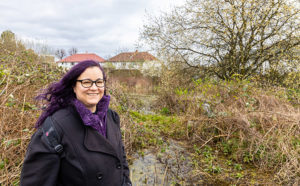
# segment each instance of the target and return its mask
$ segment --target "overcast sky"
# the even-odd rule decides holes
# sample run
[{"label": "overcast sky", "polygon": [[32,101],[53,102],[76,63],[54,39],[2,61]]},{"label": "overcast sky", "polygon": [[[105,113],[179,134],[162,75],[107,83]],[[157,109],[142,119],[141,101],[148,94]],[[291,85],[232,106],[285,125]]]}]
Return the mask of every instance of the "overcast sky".
[{"label": "overcast sky", "polygon": [[63,48],[67,50],[73,47],[78,48],[79,52],[84,52],[95,53],[102,57],[115,54],[118,49],[123,48],[134,50],[138,40],[139,32],[142,28],[143,23],[147,21],[146,17],[146,12],[152,15],[159,15],[161,11],[169,11],[172,7],[183,4],[186,0],[0,0],[0,33],[6,30],[10,30],[16,34],[19,38],[30,40],[34,39],[40,43],[45,44],[54,49]]}]

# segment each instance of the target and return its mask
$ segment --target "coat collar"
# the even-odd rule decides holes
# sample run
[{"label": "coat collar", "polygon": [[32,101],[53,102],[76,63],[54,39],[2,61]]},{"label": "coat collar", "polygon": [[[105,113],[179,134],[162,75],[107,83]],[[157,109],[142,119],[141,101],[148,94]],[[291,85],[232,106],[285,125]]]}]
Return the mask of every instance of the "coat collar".
[{"label": "coat collar", "polygon": [[120,154],[119,145],[121,137],[120,134],[119,130],[121,130],[117,127],[120,126],[113,121],[110,110],[107,114],[108,114],[107,119],[107,138],[106,138],[94,129],[90,127],[85,127],[85,131],[84,144],[86,148],[90,151],[99,152],[109,154],[116,157],[120,159]]}]

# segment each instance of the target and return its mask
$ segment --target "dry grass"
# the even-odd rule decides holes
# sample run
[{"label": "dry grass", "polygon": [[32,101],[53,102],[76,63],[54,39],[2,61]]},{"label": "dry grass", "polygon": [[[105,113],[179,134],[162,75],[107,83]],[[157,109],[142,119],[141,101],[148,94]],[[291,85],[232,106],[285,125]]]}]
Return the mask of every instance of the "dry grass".
[{"label": "dry grass", "polygon": [[[285,96],[277,94],[278,88],[261,89],[257,84],[246,81],[222,81],[218,82],[209,80],[205,82],[197,82],[193,88],[183,89],[171,92],[167,94],[163,93],[159,102],[162,107],[168,107],[174,113],[181,114],[184,120],[187,125],[193,124],[192,129],[189,134],[191,144],[199,144],[199,147],[203,148],[207,145],[214,147],[217,151],[221,151],[229,159],[238,163],[249,164],[255,166],[260,170],[274,175],[273,179],[274,183],[281,184],[299,184],[300,160],[300,110],[299,105],[292,105],[288,99],[284,99]],[[207,113],[203,107],[203,103],[208,103],[211,108],[211,113]],[[296,98],[298,101],[300,96]]]},{"label": "dry grass", "polygon": [[130,129],[134,126],[136,125],[136,123],[132,118],[130,115],[130,110],[132,110],[136,108],[136,103],[129,99],[128,92],[130,92],[129,88],[128,87],[123,85],[116,82],[112,83],[108,88],[108,93],[111,97],[110,106],[113,109],[117,111],[120,116],[121,129],[123,136],[123,140],[127,155],[128,154],[132,154],[134,153],[133,142],[134,141],[133,136],[135,136]]}]

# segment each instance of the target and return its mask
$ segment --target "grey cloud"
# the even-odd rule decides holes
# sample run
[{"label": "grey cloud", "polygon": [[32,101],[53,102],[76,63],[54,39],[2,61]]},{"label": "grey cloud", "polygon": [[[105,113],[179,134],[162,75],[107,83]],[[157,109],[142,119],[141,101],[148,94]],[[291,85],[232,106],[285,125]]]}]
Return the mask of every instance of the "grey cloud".
[{"label": "grey cloud", "polygon": [[[16,34],[39,39],[44,40],[53,48],[63,48],[68,49],[72,47],[77,47],[82,52],[88,51],[97,53],[101,56],[111,54],[119,47],[133,48],[138,36],[139,29],[142,25],[145,12],[146,9],[151,9],[156,4],[161,3],[162,0],[73,0],[0,0],[0,32],[9,29]],[[180,2],[185,0],[176,0]]]}]

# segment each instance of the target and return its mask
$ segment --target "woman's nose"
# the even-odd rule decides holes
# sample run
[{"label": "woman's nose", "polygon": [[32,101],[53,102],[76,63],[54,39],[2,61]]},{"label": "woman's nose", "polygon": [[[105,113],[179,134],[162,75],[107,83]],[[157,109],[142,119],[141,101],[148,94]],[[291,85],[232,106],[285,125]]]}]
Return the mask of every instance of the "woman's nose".
[{"label": "woman's nose", "polygon": [[95,82],[93,82],[92,87],[91,85],[90,89],[98,89],[98,87],[97,87]]}]

